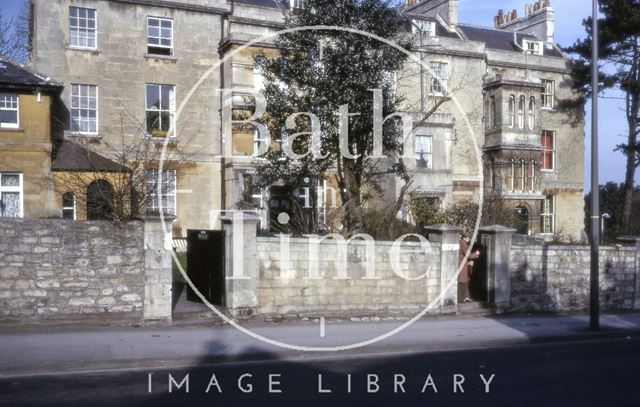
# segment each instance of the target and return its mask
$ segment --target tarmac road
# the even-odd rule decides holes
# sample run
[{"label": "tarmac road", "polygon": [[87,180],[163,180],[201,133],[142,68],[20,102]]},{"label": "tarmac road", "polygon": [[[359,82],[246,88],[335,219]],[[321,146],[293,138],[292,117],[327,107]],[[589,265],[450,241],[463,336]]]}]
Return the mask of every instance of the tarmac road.
[{"label": "tarmac road", "polygon": [[[640,337],[625,338],[533,344],[501,348],[407,354],[335,355],[308,359],[284,360],[277,355],[262,355],[261,359],[198,365],[190,368],[93,373],[77,373],[0,379],[0,405],[8,405],[149,406],[329,406],[530,406],[640,406]],[[322,390],[331,392],[319,393],[318,375],[322,375]],[[169,394],[170,374],[175,379]],[[152,393],[148,392],[150,371]],[[273,393],[269,393],[269,379]],[[182,382],[188,373],[188,381]]]}]

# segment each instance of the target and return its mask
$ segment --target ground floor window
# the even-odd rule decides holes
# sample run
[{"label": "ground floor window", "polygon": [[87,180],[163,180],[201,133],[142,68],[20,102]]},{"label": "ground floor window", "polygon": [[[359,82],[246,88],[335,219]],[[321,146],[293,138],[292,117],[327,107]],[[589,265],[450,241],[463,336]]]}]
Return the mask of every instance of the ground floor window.
[{"label": "ground floor window", "polygon": [[11,217],[18,218],[23,216],[23,176],[19,173],[0,173],[0,217]]},{"label": "ground floor window", "polygon": [[62,205],[63,219],[76,220],[76,199],[74,193],[68,192],[63,194],[62,199]]},{"label": "ground floor window", "polygon": [[147,177],[146,181],[147,187],[147,212],[158,212],[162,207],[163,213],[176,215],[176,170],[164,170],[161,178],[158,169],[151,169],[146,171]]},{"label": "ground floor window", "polygon": [[541,216],[541,229],[542,233],[547,234],[551,234],[555,233],[555,197],[551,195],[548,195],[543,202],[543,206]]}]

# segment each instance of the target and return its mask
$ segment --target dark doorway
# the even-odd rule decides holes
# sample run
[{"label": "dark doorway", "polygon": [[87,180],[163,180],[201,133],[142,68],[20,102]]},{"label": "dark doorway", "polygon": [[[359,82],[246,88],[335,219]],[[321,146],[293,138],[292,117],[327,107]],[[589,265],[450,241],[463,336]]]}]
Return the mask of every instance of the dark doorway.
[{"label": "dark doorway", "polygon": [[90,183],[87,189],[87,197],[86,201],[87,219],[92,220],[113,220],[113,206],[112,206],[114,194],[113,188],[109,182],[105,180],[98,180]]},{"label": "dark doorway", "polygon": [[523,206],[519,206],[515,208],[516,222],[516,229],[518,234],[525,235],[529,235],[529,211],[527,207]]},{"label": "dark doorway", "polygon": [[[200,230],[187,230],[187,273],[189,278],[197,289],[212,305],[225,306],[225,274],[224,265],[225,235],[224,231]],[[188,301],[201,301],[195,292],[188,286],[187,295]]]},{"label": "dark doorway", "polygon": [[469,290],[472,301],[485,303],[484,302],[488,301],[488,256],[485,246],[478,242],[473,246],[473,251],[480,250],[480,257],[474,261],[473,270],[469,282]]}]

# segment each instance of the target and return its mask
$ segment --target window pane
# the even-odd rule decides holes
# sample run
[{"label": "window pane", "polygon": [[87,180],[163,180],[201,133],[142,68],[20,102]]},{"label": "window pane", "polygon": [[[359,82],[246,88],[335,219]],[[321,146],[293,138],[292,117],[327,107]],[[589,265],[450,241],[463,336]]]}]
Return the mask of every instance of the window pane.
[{"label": "window pane", "polygon": [[159,28],[150,26],[148,29],[148,35],[151,37],[159,37],[160,32]]},{"label": "window pane", "polygon": [[17,111],[0,110],[0,123],[3,124],[17,124],[18,122],[18,115]]},{"label": "window pane", "polygon": [[159,130],[160,128],[160,114],[157,112],[147,112],[146,116],[147,130],[147,131],[151,132],[155,130]]},{"label": "window pane", "polygon": [[4,187],[19,187],[20,185],[20,178],[19,174],[2,174],[0,180],[1,180],[0,185]]},{"label": "window pane", "polygon": [[161,130],[164,131],[168,131],[170,127],[171,120],[170,119],[170,113],[166,112],[163,112],[159,115],[161,115]]},{"label": "window pane", "polygon": [[20,193],[16,192],[4,192],[0,194],[0,217],[20,217]]},{"label": "window pane", "polygon": [[73,207],[75,202],[75,199],[73,194],[71,193],[65,193],[64,195],[63,193],[62,203],[63,207]]},{"label": "window pane", "polygon": [[168,20],[162,20],[161,25],[164,28],[171,28],[172,26],[172,21]]},{"label": "window pane", "polygon": [[159,109],[160,107],[160,102],[159,98],[160,98],[158,85],[147,85],[146,90],[147,88],[147,109]]},{"label": "window pane", "polygon": [[164,110],[170,110],[170,99],[171,87],[169,86],[163,85],[165,86],[161,86],[161,109]]}]

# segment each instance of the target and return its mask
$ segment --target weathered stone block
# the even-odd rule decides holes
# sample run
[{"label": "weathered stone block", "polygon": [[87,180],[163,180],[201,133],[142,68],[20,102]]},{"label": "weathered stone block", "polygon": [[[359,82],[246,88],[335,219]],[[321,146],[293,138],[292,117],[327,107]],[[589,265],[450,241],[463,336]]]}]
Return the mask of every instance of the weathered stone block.
[{"label": "weathered stone block", "polygon": [[22,294],[27,297],[46,297],[47,295],[47,291],[45,290],[24,290]]},{"label": "weathered stone block", "polygon": [[140,301],[141,299],[140,295],[136,294],[125,294],[121,296],[120,299],[125,302],[133,302]]},{"label": "weathered stone block", "polygon": [[85,297],[81,298],[73,298],[69,300],[69,305],[72,306],[80,306],[93,305],[95,302],[95,300],[91,298]]}]

